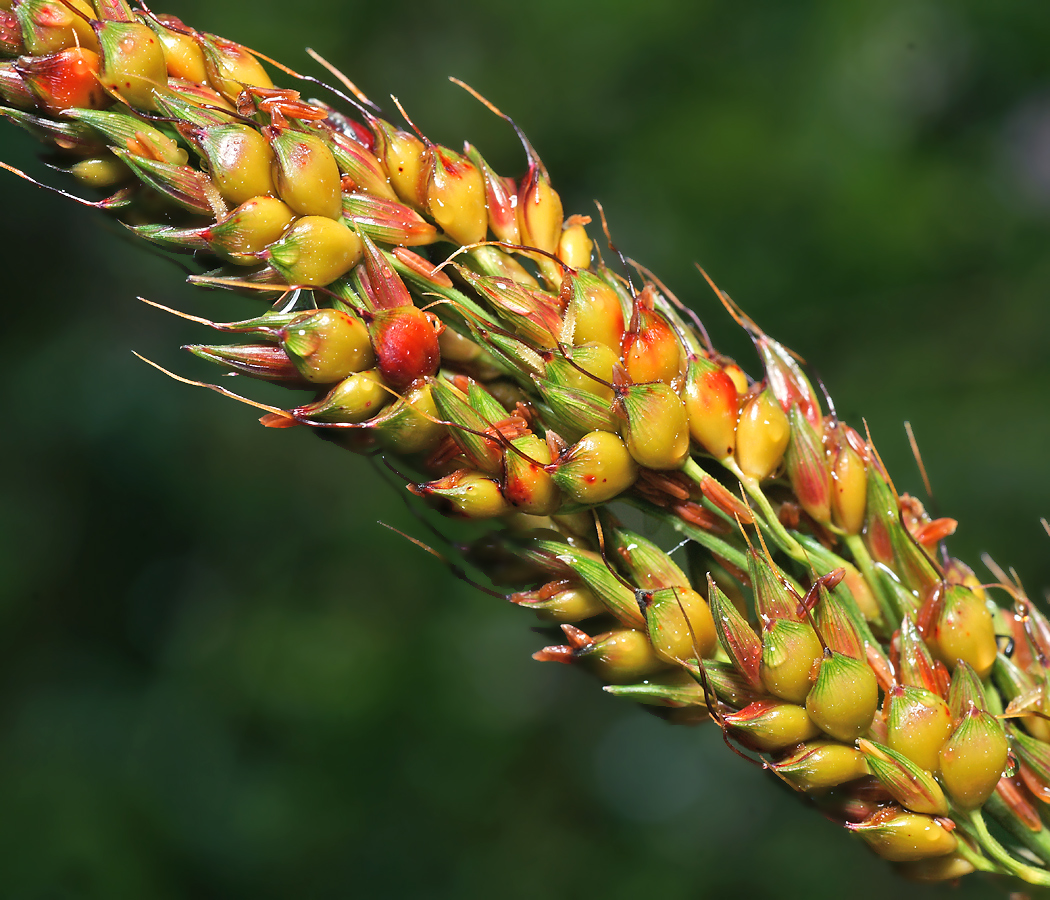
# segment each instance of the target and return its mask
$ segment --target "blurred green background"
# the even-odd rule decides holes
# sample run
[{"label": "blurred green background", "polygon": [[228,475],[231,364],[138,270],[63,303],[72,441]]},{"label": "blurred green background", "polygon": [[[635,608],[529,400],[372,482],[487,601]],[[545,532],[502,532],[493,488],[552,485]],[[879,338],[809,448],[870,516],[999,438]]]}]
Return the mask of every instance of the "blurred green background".
[{"label": "blurred green background", "polygon": [[[177,268],[130,243],[105,219],[5,175],[0,185],[5,318],[0,397],[0,898],[613,898],[950,896],[898,881],[886,866],[723,747],[715,730],[674,728],[602,693],[583,674],[528,659],[542,641],[525,614],[469,589],[375,520],[418,531],[405,506],[366,462],[297,431],[263,431],[251,410],[169,381],[131,357],[132,348],[190,375],[208,371],[176,349],[203,331],[137,303],[136,294],[218,319],[245,313],[247,302],[187,289]],[[699,308],[719,344],[754,370],[754,355],[692,268],[697,260],[770,332],[810,359],[853,424],[865,418],[900,488],[922,493],[902,423],[914,424],[942,512],[962,522],[951,549],[977,566],[982,550],[1017,568],[1035,597],[1050,583],[1050,543],[1037,518],[1050,513],[1050,53],[1050,6],[1030,0],[730,2],[539,0],[533,4],[179,1],[165,10],[306,69],[308,44],[345,69],[377,101],[395,92],[431,138],[454,145],[469,137],[502,172],[520,173],[523,158],[508,128],[444,78],[455,73],[517,117],[546,161],[570,211],[590,212],[602,200],[618,243]],[[42,173],[28,138],[3,125],[2,158]],[[951,897],[999,896],[999,887],[973,876]]]}]

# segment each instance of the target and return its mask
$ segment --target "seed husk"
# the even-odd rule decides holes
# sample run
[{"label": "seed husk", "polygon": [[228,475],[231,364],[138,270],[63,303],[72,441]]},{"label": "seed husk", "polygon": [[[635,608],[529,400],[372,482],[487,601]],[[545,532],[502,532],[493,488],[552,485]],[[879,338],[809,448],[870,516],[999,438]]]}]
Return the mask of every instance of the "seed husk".
[{"label": "seed husk", "polygon": [[344,275],[360,260],[363,252],[360,238],[342,223],[323,216],[305,216],[300,218],[273,244],[268,247],[264,254],[289,285],[310,286],[322,286],[327,285]]},{"label": "seed husk", "polygon": [[700,594],[684,585],[640,592],[639,604],[645,615],[649,637],[656,652],[663,659],[669,662],[682,662],[696,658],[704,658],[710,656],[717,645],[717,637],[711,612],[706,601]]},{"label": "seed husk", "polygon": [[210,175],[224,200],[234,207],[258,196],[273,196],[276,191],[272,175],[274,155],[269,143],[260,131],[244,124],[230,123],[200,129],[194,136],[194,140],[207,162]]},{"label": "seed husk", "polygon": [[355,373],[343,379],[321,400],[293,410],[293,415],[297,418],[315,421],[339,423],[358,423],[374,418],[393,397],[383,386],[378,370],[373,369]]},{"label": "seed husk", "polygon": [[320,384],[332,384],[352,374],[372,367],[375,362],[367,328],[357,317],[335,310],[322,309],[305,313],[292,320],[281,332],[282,346],[307,380]]},{"label": "seed husk", "polygon": [[737,424],[736,439],[736,462],[745,475],[758,481],[768,478],[779,468],[787,448],[790,435],[789,420],[770,390],[766,389],[743,404]]},{"label": "seed husk", "polygon": [[890,861],[905,862],[943,856],[954,852],[959,844],[957,838],[933,817],[896,809],[884,809],[862,823],[847,824],[847,828],[860,835],[877,854]]},{"label": "seed husk", "polygon": [[147,111],[157,111],[154,92],[167,86],[167,70],[163,47],[159,38],[147,25],[137,22],[95,21],[93,25],[97,36],[100,59],[99,83],[114,97],[136,109]]},{"label": "seed husk", "polygon": [[1009,744],[1002,726],[994,717],[972,706],[939,752],[940,777],[954,804],[964,810],[979,808],[985,803],[994,791],[1008,763]]},{"label": "seed husk", "polygon": [[815,671],[814,664],[821,659],[823,649],[813,629],[808,623],[779,619],[769,624],[763,632],[761,673],[762,683],[772,695],[793,703],[803,704],[812,688]]},{"label": "seed husk", "polygon": [[273,152],[272,172],[273,182],[280,197],[296,214],[304,216],[319,216],[337,220],[342,218],[342,200],[340,175],[334,156],[320,136],[290,131],[269,129],[269,142]]},{"label": "seed husk", "polygon": [[694,354],[689,358],[683,394],[692,439],[715,458],[721,460],[732,457],[736,443],[736,429],[739,412],[739,398],[736,386],[723,369],[716,364]]},{"label": "seed husk", "polygon": [[685,407],[678,395],[667,384],[657,383],[629,385],[618,392],[618,400],[625,414],[620,431],[630,454],[641,467],[658,470],[677,469],[684,464],[689,452],[689,430]]},{"label": "seed husk", "polygon": [[742,743],[760,752],[776,752],[820,736],[820,730],[812,721],[804,708],[795,704],[772,701],[756,701],[738,712],[725,716],[726,725]]},{"label": "seed husk", "polygon": [[838,743],[826,741],[811,741],[800,745],[790,756],[770,765],[800,791],[818,791],[855,780],[869,774],[863,754],[854,748]]},{"label": "seed husk", "polygon": [[638,476],[638,467],[624,443],[617,435],[603,431],[593,431],[583,437],[557,459],[553,476],[556,483],[568,496],[578,503],[591,505],[604,502],[622,493],[636,481]]},{"label": "seed husk", "polygon": [[913,812],[935,815],[947,815],[949,811],[948,804],[943,792],[932,773],[918,766],[906,757],[879,743],[861,738],[857,742],[857,747],[865,756],[869,768],[898,803]]},{"label": "seed husk", "polygon": [[936,772],[939,768],[940,751],[952,732],[952,722],[949,708],[942,698],[927,689],[909,686],[898,686],[888,693],[887,745],[907,757],[923,768]]},{"label": "seed husk", "polygon": [[823,731],[839,740],[851,743],[870,729],[878,704],[878,685],[874,674],[867,663],[838,652],[833,652],[822,659],[816,681],[806,698],[805,705],[812,719]]}]

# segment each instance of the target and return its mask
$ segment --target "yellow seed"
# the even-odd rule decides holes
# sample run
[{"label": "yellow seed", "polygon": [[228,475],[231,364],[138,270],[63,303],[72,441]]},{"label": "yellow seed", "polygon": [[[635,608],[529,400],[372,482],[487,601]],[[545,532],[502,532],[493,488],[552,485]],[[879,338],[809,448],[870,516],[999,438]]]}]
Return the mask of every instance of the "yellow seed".
[{"label": "yellow seed", "polygon": [[585,391],[607,401],[612,401],[614,394],[612,385],[614,367],[619,363],[618,354],[604,343],[593,342],[573,347],[571,354],[572,364],[557,357],[548,367],[548,374],[556,367],[559,382],[562,386],[581,391]]},{"label": "yellow seed", "polygon": [[652,605],[647,615],[651,642],[658,655],[669,662],[684,661],[698,657],[705,658],[711,655],[717,645],[717,636],[711,611],[705,599],[694,590],[686,586],[678,586],[654,592],[654,604],[659,603],[659,611],[654,616]]},{"label": "yellow seed", "polygon": [[551,460],[547,442],[532,434],[512,440],[513,446],[527,455],[528,459],[509,448],[504,455],[505,474],[503,492],[508,501],[521,510],[534,515],[548,515],[556,511],[561,504],[561,494],[552,477],[544,468]]},{"label": "yellow seed", "polygon": [[258,261],[256,254],[279,239],[295,218],[288,206],[281,201],[271,197],[261,196],[246,201],[234,210],[220,223],[210,229],[211,248],[228,261],[240,265],[256,265]]},{"label": "yellow seed", "polygon": [[629,453],[639,465],[651,469],[664,470],[681,468],[688,455],[689,445],[689,428],[685,407],[682,401],[669,386],[659,383],[629,386],[622,399],[627,414],[621,425],[621,434],[625,439]]},{"label": "yellow seed", "polygon": [[889,707],[887,745],[925,769],[936,772],[940,763],[940,751],[953,731],[950,711],[946,703],[937,695],[925,689],[908,686],[903,687],[897,686],[888,695]]},{"label": "yellow seed", "polygon": [[864,756],[855,748],[838,743],[823,741],[813,741],[802,745],[793,753],[779,763],[773,764],[774,768],[799,790],[809,791],[826,789],[868,775],[868,769]]},{"label": "yellow seed", "polygon": [[359,262],[363,254],[363,246],[358,236],[342,223],[320,216],[306,216],[297,220],[267,252],[274,266],[290,285],[311,286],[325,286],[343,275]]},{"label": "yellow seed", "polygon": [[417,486],[417,490],[425,496],[440,498],[452,512],[469,519],[480,519],[496,517],[509,513],[513,509],[504,498],[497,483],[475,471],[461,470],[427,485]]},{"label": "yellow seed", "polygon": [[467,363],[476,360],[482,352],[479,344],[450,327],[445,329],[439,337],[439,344],[442,360],[451,363]]},{"label": "yellow seed", "polygon": [[158,36],[163,47],[168,76],[192,82],[196,84],[203,84],[207,79],[207,72],[203,53],[198,43],[191,35],[165,27],[162,23],[151,19],[150,25]]},{"label": "yellow seed", "polygon": [[937,819],[930,816],[904,811],[883,810],[864,822],[848,827],[860,835],[879,856],[891,861],[902,862],[919,860],[946,855],[955,851],[959,845],[955,835],[942,826]]},{"label": "yellow seed", "polygon": [[129,168],[121,161],[114,157],[100,157],[81,160],[74,164],[69,171],[80,183],[88,187],[99,189],[110,188],[128,181],[133,177]]},{"label": "yellow seed", "polygon": [[873,671],[866,663],[834,651],[822,659],[816,682],[806,698],[805,706],[814,722],[825,732],[841,741],[852,742],[867,732],[871,725],[878,705],[878,684]]},{"label": "yellow seed", "polygon": [[631,629],[623,629],[596,636],[592,645],[580,655],[580,660],[603,681],[614,684],[631,683],[639,680],[656,671],[665,668],[665,664],[656,655],[649,641],[643,632]]},{"label": "yellow seed", "polygon": [[237,206],[255,197],[275,194],[275,187],[272,175],[274,154],[268,141],[257,129],[241,124],[230,124],[211,129],[201,137],[200,144],[209,164],[209,173],[224,200],[229,204]]},{"label": "yellow seed", "polygon": [[374,431],[381,442],[397,454],[405,456],[430,451],[447,432],[447,427],[440,423],[440,417],[429,385],[421,380],[416,382],[405,391],[402,396],[383,418],[382,425]]},{"label": "yellow seed", "polygon": [[725,371],[705,361],[691,359],[687,368],[683,399],[685,403],[692,438],[711,455],[720,460],[733,455],[736,442],[736,429],[739,412],[739,398],[733,381]]},{"label": "yellow seed", "polygon": [[573,296],[574,344],[601,343],[613,349],[619,355],[624,332],[624,319],[619,297],[613,289],[593,273],[580,271],[575,282]]},{"label": "yellow seed", "polygon": [[844,441],[833,457],[831,472],[832,487],[831,494],[831,506],[835,521],[847,534],[854,535],[859,533],[863,527],[866,507],[867,489],[867,480],[866,467],[862,459]]},{"label": "yellow seed", "polygon": [[879,622],[882,618],[882,613],[871,587],[863,576],[853,565],[846,563],[843,567],[845,571],[843,582],[852,595],[861,613],[867,622]]},{"label": "yellow seed", "polygon": [[736,444],[736,459],[738,465],[745,475],[760,481],[772,475],[780,465],[789,442],[790,426],[788,418],[770,391],[766,389],[745,403],[737,423]]},{"label": "yellow seed", "polygon": [[157,35],[147,26],[138,22],[102,22],[97,29],[101,62],[99,81],[106,90],[135,109],[153,111],[157,109],[153,91],[166,86],[167,74],[163,47]]},{"label": "yellow seed", "polygon": [[927,640],[931,653],[953,671],[959,659],[967,662],[976,672],[979,678],[984,679],[990,673],[998,652],[998,647],[992,615],[979,594],[961,585],[950,585],[947,590],[942,614],[935,623]]},{"label": "yellow seed", "polygon": [[[635,328],[625,334],[622,344],[622,353],[624,366],[633,383],[643,383],[659,381],[669,385],[681,375],[682,353],[679,339],[667,321],[652,309],[641,306]],[[648,287],[639,297],[639,302],[647,295]]]},{"label": "yellow seed", "polygon": [[[86,0],[53,0],[46,2],[23,2],[13,9],[22,24],[22,36],[28,55],[41,56],[78,46],[98,53],[98,41],[90,23],[94,16],[94,10]],[[9,3],[3,8],[11,10],[14,4]],[[71,10],[70,6],[74,7],[81,15]]]},{"label": "yellow seed", "polygon": [[331,390],[324,400],[316,405],[322,408],[315,414],[308,414],[308,418],[323,421],[334,421],[352,423],[357,423],[372,419],[392,399],[392,395],[383,387],[382,379],[377,369],[372,369],[365,371],[357,372],[344,379]]},{"label": "yellow seed", "polygon": [[742,396],[747,393],[749,386],[748,380],[742,369],[735,363],[730,362],[725,364],[723,368],[726,373],[732,380],[736,388],[738,395]]},{"label": "yellow seed", "polygon": [[590,265],[593,247],[593,243],[587,233],[583,223],[579,222],[577,217],[570,217],[562,231],[558,247],[557,255],[565,264],[573,268],[586,269]]},{"label": "yellow seed", "polygon": [[808,623],[777,620],[764,632],[761,676],[766,689],[775,696],[793,703],[803,704],[812,687],[812,676],[815,662],[821,658],[823,650],[815,632]]},{"label": "yellow seed", "polygon": [[204,53],[208,81],[214,89],[232,104],[236,104],[238,98],[246,86],[272,88],[273,84],[261,63],[241,45],[209,35],[202,49]]},{"label": "yellow seed", "polygon": [[320,136],[287,131],[271,134],[271,145],[274,151],[273,179],[280,197],[297,214],[305,216],[323,216],[335,220],[342,219],[341,175],[334,157]]},{"label": "yellow seed", "polygon": [[524,245],[537,248],[554,254],[558,248],[562,229],[563,211],[562,204],[559,196],[550,185],[548,179],[537,173],[529,178],[520,198],[518,210],[521,238]]},{"label": "yellow seed", "polygon": [[430,155],[431,161],[426,188],[426,205],[427,211],[443,231],[456,242],[466,245],[484,241],[488,226],[485,185],[482,173],[465,158],[443,147],[434,147]]},{"label": "yellow seed", "polygon": [[594,431],[584,436],[558,459],[558,467],[554,474],[555,481],[572,499],[581,504],[594,504],[604,502],[620,494],[633,484],[638,476],[638,468],[623,442],[617,435],[602,431]]},{"label": "yellow seed", "polygon": [[972,707],[939,753],[941,780],[955,804],[963,810],[981,807],[994,791],[1008,763],[1009,744],[1002,726],[987,713]]},{"label": "yellow seed", "polygon": [[[575,623],[605,613],[606,609],[596,595],[588,588],[568,582],[554,582],[536,590],[513,594],[509,599],[523,608],[533,610],[541,620],[559,623]],[[552,524],[550,519],[537,519],[529,517],[528,527],[524,530],[532,530],[533,523],[538,521]]]},{"label": "yellow seed", "polygon": [[337,310],[324,309],[302,314],[291,321],[282,332],[282,345],[303,376],[310,382],[321,384],[332,384],[352,374],[375,366],[375,359],[367,328],[359,318]]},{"label": "yellow seed", "polygon": [[820,736],[820,730],[812,721],[804,708],[795,704],[767,701],[756,701],[742,711],[726,716],[726,724],[741,737],[742,742],[761,752],[776,752]]},{"label": "yellow seed", "polygon": [[425,171],[428,154],[427,146],[413,134],[396,128],[388,123],[378,120],[374,125],[377,135],[376,153],[385,165],[393,189],[401,200],[421,210],[426,207],[426,186]]}]

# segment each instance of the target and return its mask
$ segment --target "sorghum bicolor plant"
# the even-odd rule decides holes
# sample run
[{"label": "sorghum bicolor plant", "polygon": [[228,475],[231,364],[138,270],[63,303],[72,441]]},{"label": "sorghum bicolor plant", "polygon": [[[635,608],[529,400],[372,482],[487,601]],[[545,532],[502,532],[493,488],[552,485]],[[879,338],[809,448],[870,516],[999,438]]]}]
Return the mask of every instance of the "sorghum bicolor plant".
[{"label": "sorghum bicolor plant", "polygon": [[[729,747],[768,770],[911,877],[938,882],[982,870],[1050,886],[1050,623],[1015,580],[996,570],[989,586],[945,548],[956,523],[930,517],[917,499],[898,493],[870,438],[839,419],[793,355],[710,284],[755,343],[763,368],[751,376],[716,348],[697,316],[644,267],[596,250],[588,216],[567,216],[540,157],[522,135],[528,168],[520,178],[498,175],[471,144],[457,150],[433,143],[408,118],[396,125],[324,60],[335,87],[299,75],[238,44],[121,0],[0,0],[0,114],[42,142],[79,185],[106,195],[86,202],[110,212],[145,241],[194,255],[209,268],[192,280],[258,298],[259,315],[236,323],[202,322],[220,337],[186,349],[228,371],[298,391],[285,407],[271,406],[207,385],[263,409],[267,428],[308,428],[353,452],[384,455],[412,493],[447,515],[486,523],[487,531],[464,551],[509,601],[537,616],[558,636],[534,658],[588,670],[615,696],[639,702],[675,722],[713,721]],[[628,524],[626,509],[677,530],[687,542],[688,571]],[[291,86],[313,81],[334,105],[273,84],[271,71]]]}]

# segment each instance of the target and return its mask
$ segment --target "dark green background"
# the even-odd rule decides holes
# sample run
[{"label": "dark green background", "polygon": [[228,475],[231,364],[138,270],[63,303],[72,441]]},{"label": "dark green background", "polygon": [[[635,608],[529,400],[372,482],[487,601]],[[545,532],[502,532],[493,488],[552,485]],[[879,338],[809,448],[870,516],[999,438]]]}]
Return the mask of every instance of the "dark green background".
[{"label": "dark green background", "polygon": [[[526,614],[468,589],[375,520],[418,530],[397,495],[362,461],[297,431],[263,431],[251,410],[169,381],[131,357],[132,348],[190,375],[209,371],[176,349],[203,331],[136,303],[137,293],[204,315],[239,316],[247,303],[182,287],[179,270],[128,242],[104,218],[5,176],[0,184],[5,328],[0,391],[0,898],[592,898],[994,896],[999,888],[972,876],[957,893],[905,885],[860,846],[729,753],[713,729],[675,729],[601,693],[582,674],[528,659],[541,642]],[[981,550],[1017,567],[1035,597],[1050,583],[1050,543],[1037,520],[1050,512],[1050,355],[1050,7],[1035,0],[928,2],[537,2],[530,4],[183,2],[167,10],[305,69],[308,43],[339,64],[377,101],[394,91],[434,140],[473,140],[503,172],[520,172],[523,159],[508,128],[443,78],[456,73],[516,116],[544,157],[569,210],[588,212],[600,197],[619,243],[701,310],[719,344],[755,370],[750,349],[691,267],[696,259],[763,325],[813,362],[853,424],[865,417],[901,489],[922,490],[901,424],[913,422],[943,511],[962,522],[951,549],[978,566]],[[3,125],[2,158],[40,171],[27,138]]]}]

